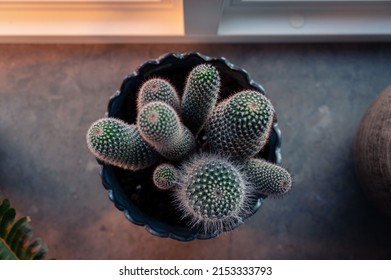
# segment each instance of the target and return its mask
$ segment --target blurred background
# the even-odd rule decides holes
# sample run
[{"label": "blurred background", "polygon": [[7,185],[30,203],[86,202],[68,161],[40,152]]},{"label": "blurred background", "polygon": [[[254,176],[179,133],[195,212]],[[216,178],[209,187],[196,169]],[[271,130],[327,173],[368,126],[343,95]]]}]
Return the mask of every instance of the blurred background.
[{"label": "blurred background", "polygon": [[[352,150],[357,128],[367,109],[379,94],[391,84],[391,1],[253,1],[123,0],[119,1],[89,0],[49,1],[0,1],[0,200],[7,196],[20,216],[30,216],[35,236],[42,238],[49,248],[49,256],[58,259],[391,259],[391,222],[361,190],[355,171]],[[85,134],[91,123],[104,115],[109,98],[119,89],[124,76],[132,72],[146,60],[155,59],[167,52],[182,52],[195,51],[214,57],[222,56],[248,72],[251,78],[263,86],[276,109],[278,122],[282,132],[282,163],[294,176],[294,185],[290,194],[280,199],[267,199],[258,212],[238,228],[211,240],[184,242],[152,236],[142,227],[131,224],[109,199],[99,177],[99,166],[85,145]]]}]

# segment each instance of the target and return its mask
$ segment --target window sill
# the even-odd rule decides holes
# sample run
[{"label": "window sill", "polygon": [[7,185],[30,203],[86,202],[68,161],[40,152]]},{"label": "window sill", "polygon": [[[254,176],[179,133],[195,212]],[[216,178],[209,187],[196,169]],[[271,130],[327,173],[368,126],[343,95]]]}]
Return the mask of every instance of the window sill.
[{"label": "window sill", "polygon": [[285,0],[271,1],[263,0],[114,0],[0,0],[0,43],[45,43],[49,42],[94,43],[178,43],[249,42],[272,42],[367,41],[391,41],[391,1],[339,0],[309,0],[305,1]]}]

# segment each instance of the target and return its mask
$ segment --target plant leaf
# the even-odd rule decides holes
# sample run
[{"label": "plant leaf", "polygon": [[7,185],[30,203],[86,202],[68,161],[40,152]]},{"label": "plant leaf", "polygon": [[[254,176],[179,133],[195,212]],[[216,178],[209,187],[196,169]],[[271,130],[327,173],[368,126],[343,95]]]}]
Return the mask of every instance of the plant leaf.
[{"label": "plant leaf", "polygon": [[0,206],[0,219],[2,219],[2,217],[6,210],[10,208],[10,203],[8,199],[4,199],[1,205]]},{"label": "plant leaf", "polygon": [[0,241],[0,259],[5,260],[16,260],[18,259],[16,255],[14,253],[4,241],[5,240],[1,238]]},{"label": "plant leaf", "polygon": [[5,259],[10,260],[21,259],[25,260],[32,259],[42,259],[45,257],[48,250],[46,244],[43,244],[42,240],[38,238],[31,241],[33,233],[29,217],[22,217],[14,223],[16,212],[14,208],[11,208],[10,203],[8,199],[4,199],[0,206],[0,259]]},{"label": "plant leaf", "polygon": [[8,234],[13,223],[15,218],[16,214],[15,210],[12,208],[8,208],[5,212],[0,221],[0,237],[3,238]]}]

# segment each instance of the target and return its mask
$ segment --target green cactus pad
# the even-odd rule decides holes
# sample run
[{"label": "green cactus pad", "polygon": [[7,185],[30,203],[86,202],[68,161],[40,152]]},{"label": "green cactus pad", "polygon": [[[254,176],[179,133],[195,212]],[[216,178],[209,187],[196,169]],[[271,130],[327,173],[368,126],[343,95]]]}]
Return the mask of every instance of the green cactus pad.
[{"label": "green cactus pad", "polygon": [[225,159],[211,154],[201,154],[194,157],[183,165],[178,188],[175,188],[175,194],[177,203],[184,217],[190,218],[191,225],[196,226],[201,226],[206,233],[217,232],[230,229],[241,222],[241,217],[247,210],[250,191],[249,186],[243,177],[239,167]]},{"label": "green cactus pad", "polygon": [[137,125],[143,139],[156,149],[161,155],[171,160],[179,160],[188,155],[195,148],[195,141],[194,137],[181,122],[177,114],[173,108],[165,103],[158,101],[148,103],[148,104],[142,107],[137,119]]},{"label": "green cactus pad", "polygon": [[252,157],[260,151],[266,143],[270,133],[272,126],[274,114],[274,109],[270,101],[262,94],[256,91],[250,90],[245,90],[234,95],[216,106],[208,122],[206,129],[207,140],[212,150],[230,155],[235,158],[248,158]]},{"label": "green cactus pad", "polygon": [[175,186],[175,185],[178,180],[178,172],[177,168],[173,165],[168,163],[164,163],[159,165],[155,168],[155,169],[153,173],[153,181],[156,187],[162,190],[167,190]]},{"label": "green cactus pad", "polygon": [[152,78],[143,83],[138,93],[138,100],[137,107],[139,112],[143,106],[150,102],[157,101],[161,101],[171,106],[175,110],[179,113],[180,105],[180,100],[177,92],[171,83],[161,78]]},{"label": "green cactus pad", "polygon": [[149,143],[153,146],[169,145],[173,142],[177,142],[181,135],[182,130],[179,118],[174,109],[168,105],[159,101],[151,102],[142,107],[139,113],[137,120],[137,125],[143,138]]},{"label": "green cactus pad", "polygon": [[182,132],[181,136],[177,142],[172,145],[164,147],[161,147],[160,154],[164,157],[168,159],[170,159],[174,161],[182,160],[190,156],[191,154],[195,149],[195,145],[196,145],[194,136],[193,135],[190,131],[190,130],[185,127],[184,126]]},{"label": "green cactus pad", "polygon": [[261,194],[267,195],[272,197],[276,197],[284,195],[290,191],[292,186],[292,178],[290,173],[286,170],[280,166],[266,161],[262,159],[251,159],[246,162],[245,166],[244,171],[249,181],[253,186],[255,191]]},{"label": "green cactus pad", "polygon": [[121,168],[135,171],[149,167],[156,163],[160,157],[156,150],[154,149],[142,139],[135,125],[129,125],[119,119],[109,118],[104,118],[98,120],[91,125],[87,132],[86,139],[88,147],[93,155],[104,162]]},{"label": "green cactus pad", "polygon": [[183,122],[193,133],[198,133],[205,123],[209,115],[215,106],[220,88],[220,77],[218,71],[214,66],[207,64],[202,64],[195,67],[190,73],[187,79],[182,99],[181,109]]}]

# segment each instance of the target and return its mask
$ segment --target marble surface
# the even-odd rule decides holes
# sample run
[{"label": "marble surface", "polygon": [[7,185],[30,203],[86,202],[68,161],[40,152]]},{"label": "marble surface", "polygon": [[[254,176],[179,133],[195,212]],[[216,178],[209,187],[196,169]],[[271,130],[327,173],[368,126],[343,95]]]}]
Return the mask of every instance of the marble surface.
[{"label": "marble surface", "polygon": [[[0,198],[8,197],[20,216],[27,215],[31,217],[35,237],[42,237],[49,247],[49,256],[58,259],[391,259],[391,221],[383,217],[361,192],[353,170],[352,146],[357,126],[366,109],[380,92],[391,84],[391,44],[352,44],[204,44],[162,45],[156,44],[132,45],[0,45]],[[261,209],[242,226],[217,238],[204,241],[181,242],[152,236],[143,228],[129,223],[110,201],[98,175],[99,167],[85,145],[85,133],[92,122],[104,114],[109,97],[118,89],[124,76],[138,67],[144,60],[157,58],[165,52],[197,51],[212,56],[223,56],[238,66],[247,70],[252,78],[264,86],[276,109],[282,136],[282,164],[293,173],[295,183],[291,193],[282,199],[268,199]]]}]

